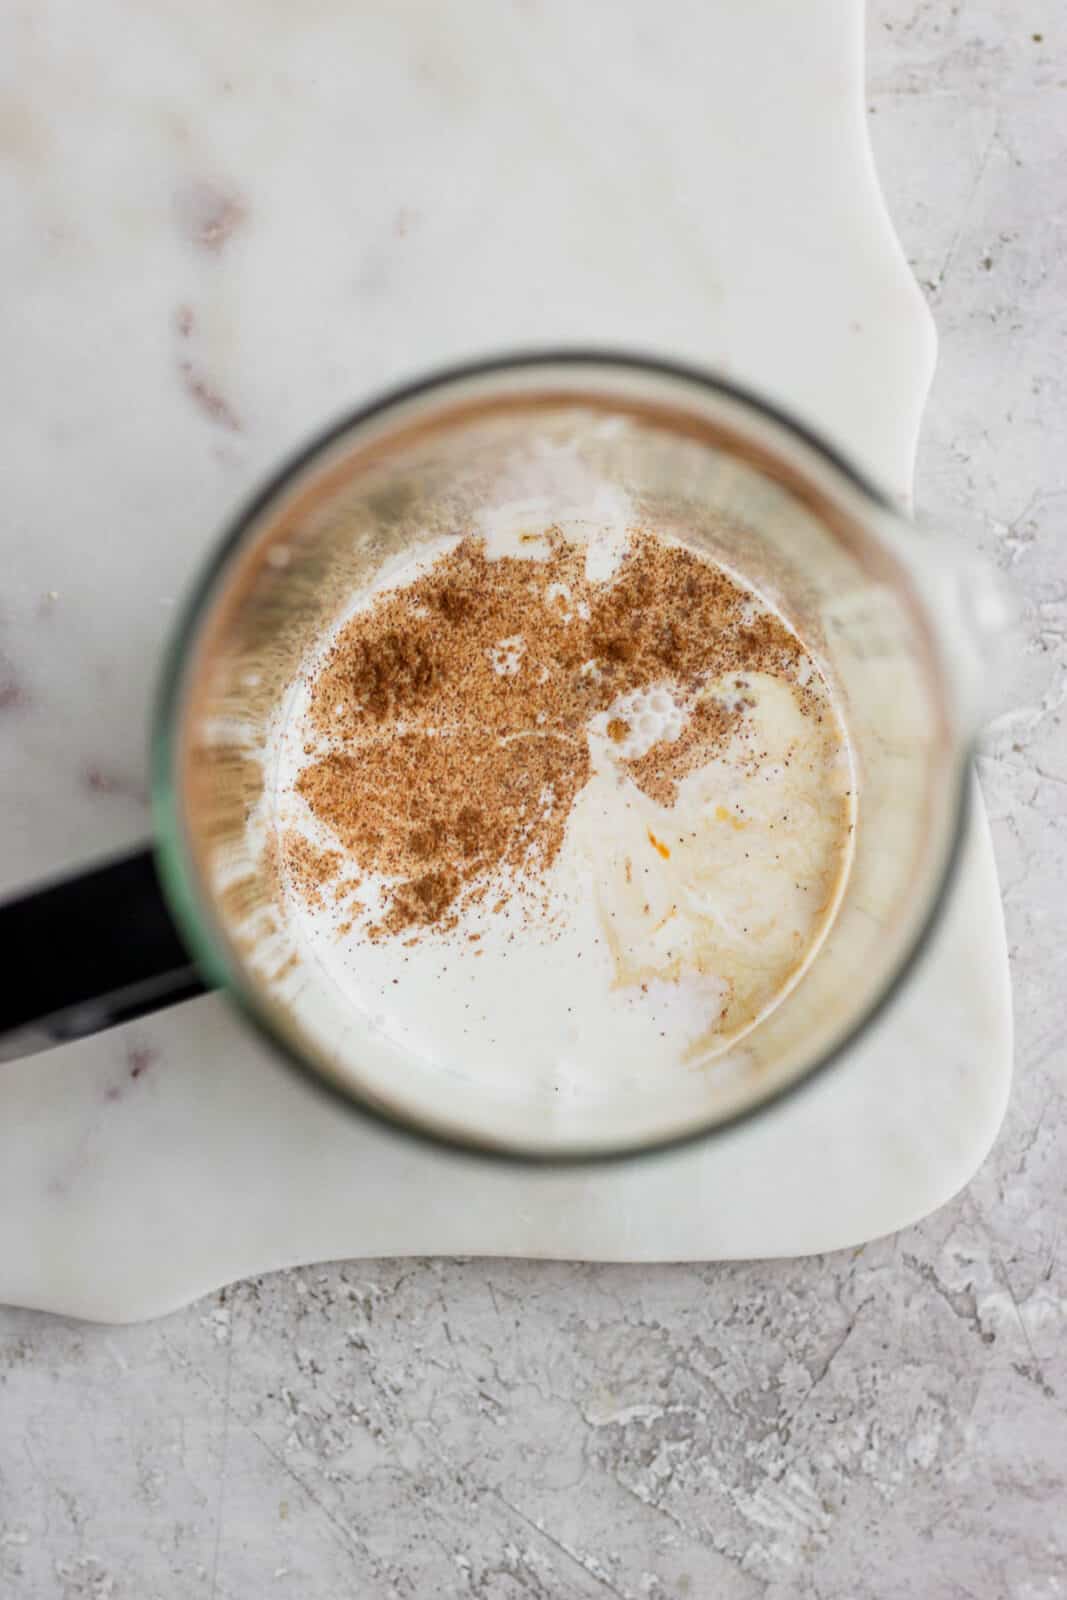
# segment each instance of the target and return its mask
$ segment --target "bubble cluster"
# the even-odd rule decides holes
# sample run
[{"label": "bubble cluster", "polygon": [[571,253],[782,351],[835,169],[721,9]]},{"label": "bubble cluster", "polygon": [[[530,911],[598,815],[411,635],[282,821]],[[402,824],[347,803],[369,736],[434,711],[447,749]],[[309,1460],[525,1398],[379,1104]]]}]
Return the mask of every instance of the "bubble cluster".
[{"label": "bubble cluster", "polygon": [[595,720],[594,731],[605,733],[611,744],[611,754],[620,761],[641,760],[658,742],[674,743],[680,737],[687,720],[687,710],[675,700],[665,685],[637,688],[617,698],[608,709]]}]

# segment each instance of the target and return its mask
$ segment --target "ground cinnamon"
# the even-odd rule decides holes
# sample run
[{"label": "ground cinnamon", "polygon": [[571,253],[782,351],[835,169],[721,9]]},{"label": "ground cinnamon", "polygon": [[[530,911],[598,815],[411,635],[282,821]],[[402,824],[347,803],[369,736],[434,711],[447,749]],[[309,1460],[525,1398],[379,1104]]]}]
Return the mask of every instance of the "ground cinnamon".
[{"label": "ground cinnamon", "polygon": [[[354,868],[384,876],[391,885],[386,911],[370,933],[374,938],[454,925],[461,910],[493,886],[499,907],[516,886],[542,878],[560,850],[573,802],[589,778],[588,721],[630,691],[664,684],[690,711],[683,732],[626,764],[635,783],[659,804],[672,805],[680,779],[708,761],[747,713],[744,683],[728,698],[718,692],[725,675],[761,671],[794,678],[802,650],[795,636],[770,612],[753,619],[750,597],[723,571],[689,550],[635,530],[615,577],[603,583],[585,578],[585,549],[552,530],[539,537],[538,559],[489,558],[479,537],[465,537],[415,582],[383,593],[343,628],[311,685],[311,722],[325,750],[305,765],[295,787],[341,849],[302,857],[291,845],[285,855],[292,876],[308,897],[320,897],[326,879]],[[622,743],[630,726],[619,716],[606,725],[611,740]]]}]

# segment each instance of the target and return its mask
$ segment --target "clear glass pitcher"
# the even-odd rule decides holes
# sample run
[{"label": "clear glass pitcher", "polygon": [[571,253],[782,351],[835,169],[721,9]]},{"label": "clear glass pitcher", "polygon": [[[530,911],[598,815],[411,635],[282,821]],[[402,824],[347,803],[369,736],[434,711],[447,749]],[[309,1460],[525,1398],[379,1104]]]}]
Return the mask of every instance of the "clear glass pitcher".
[{"label": "clear glass pitcher", "polygon": [[[708,1134],[771,1105],[847,1051],[897,989],[921,951],[946,893],[961,837],[986,638],[999,618],[982,575],[951,560],[828,446],[764,401],[712,376],[647,360],[573,353],[500,360],[458,370],[392,394],[341,422],[282,469],[230,528],[186,608],[166,665],[154,729],[152,760],[157,865],[179,941],[160,911],[143,943],[141,964],[180,972],[176,948],[188,948],[206,982],[222,985],[285,1057],[352,1106],[440,1142],[499,1155],[543,1161],[586,1160],[647,1151]],[[853,860],[836,917],[812,964],[794,989],[740,1042],[668,1082],[604,1083],[562,1106],[502,1056],[491,1074],[438,1069],[400,1049],[302,956],[275,872],[247,828],[265,783],[261,752],[271,715],[309,648],[383,564],[490,511],[519,481],[547,526],[623,492],[646,526],[666,531],[739,573],[787,618],[816,657],[837,697],[852,748],[858,792]],[[106,921],[106,872],[91,915]],[[49,912],[36,896],[35,927],[47,928]]]}]

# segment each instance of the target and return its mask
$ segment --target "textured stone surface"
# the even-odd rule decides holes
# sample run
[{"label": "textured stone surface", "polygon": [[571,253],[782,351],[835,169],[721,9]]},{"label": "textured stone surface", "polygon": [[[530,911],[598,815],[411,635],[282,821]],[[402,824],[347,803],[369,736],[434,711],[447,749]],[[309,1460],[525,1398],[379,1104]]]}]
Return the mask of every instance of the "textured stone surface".
[{"label": "textured stone surface", "polygon": [[0,1593],[2,1597],[367,1596],[579,1597],[866,1600],[886,1596],[1050,1599],[1067,1591],[1067,1542],[1062,1513],[1067,1465],[1067,1270],[1063,1262],[1067,1116],[1064,1105],[1067,708],[1066,385],[1067,39],[1059,6],[987,0],[964,6],[881,0],[871,12],[870,98],[876,154],[894,217],[939,322],[942,353],[917,474],[919,511],[998,561],[1025,597],[1027,642],[1015,653],[1014,710],[987,734],[980,765],[1002,871],[1018,1013],[1017,1077],[1009,1117],[993,1154],[964,1195],[920,1226],[854,1254],[798,1262],[653,1269],[472,1262],[371,1263],[295,1272],[243,1285],[157,1324],[113,1331],[0,1310]]}]

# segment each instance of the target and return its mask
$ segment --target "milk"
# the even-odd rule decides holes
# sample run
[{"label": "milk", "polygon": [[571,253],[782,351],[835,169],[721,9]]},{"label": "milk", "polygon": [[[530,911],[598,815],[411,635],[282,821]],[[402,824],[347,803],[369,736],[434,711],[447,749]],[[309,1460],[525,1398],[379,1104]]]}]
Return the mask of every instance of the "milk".
[{"label": "milk", "polygon": [[[625,764],[684,734],[692,711],[669,678],[628,691],[584,727],[592,774],[572,806],[561,850],[529,894],[509,880],[461,910],[455,927],[419,929],[417,937],[374,937],[390,892],[389,880],[363,871],[356,896],[325,893],[314,903],[282,872],[286,917],[299,956],[325,981],[355,1021],[426,1067],[487,1082],[508,1074],[559,1106],[602,1094],[607,1087],[701,1070],[757,1024],[804,975],[833,919],[850,863],[856,789],[845,728],[814,656],[805,651],[791,682],[756,670],[706,685],[703,692],[728,705],[743,695],[747,713],[712,759],[682,778],[672,804],[661,803],[640,789]],[[295,829],[319,849],[339,848],[302,799],[297,785],[310,757],[330,743],[309,719],[311,684],[336,635],[320,640],[275,716],[266,756],[267,796],[256,824],[279,836]],[[625,550],[625,532],[575,519],[562,527],[567,541],[586,547],[590,581],[610,584]],[[383,591],[409,586],[453,545],[446,539],[405,566],[392,565],[372,589],[353,597],[336,630]],[[521,512],[498,520],[488,543],[489,555],[545,559]],[[500,639],[493,670],[507,677],[521,672],[527,643],[520,634]],[[771,608],[749,589],[744,606],[754,620]],[[573,596],[550,596],[565,611]]]}]

